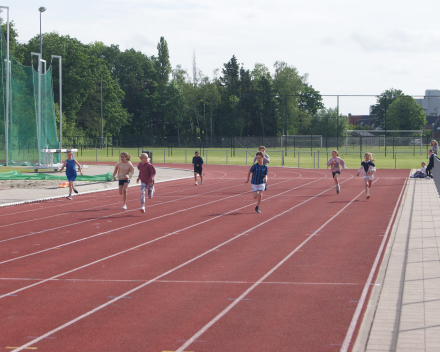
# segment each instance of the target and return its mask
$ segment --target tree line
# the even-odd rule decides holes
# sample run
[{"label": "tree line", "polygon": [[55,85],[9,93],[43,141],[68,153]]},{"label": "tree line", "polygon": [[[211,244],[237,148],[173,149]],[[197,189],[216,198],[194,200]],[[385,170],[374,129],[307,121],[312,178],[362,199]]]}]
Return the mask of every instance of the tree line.
[{"label": "tree line", "polygon": [[[325,107],[320,92],[308,83],[308,74],[301,75],[295,67],[283,61],[275,61],[272,72],[263,64],[258,63],[251,69],[245,68],[234,55],[210,76],[203,73],[197,66],[196,54],[194,53],[190,72],[177,65],[173,68],[170,62],[170,52],[165,38],[161,37],[157,45],[157,54],[149,56],[132,48],[122,51],[118,45],[106,45],[101,42],[85,44],[72,37],[53,32],[42,34],[43,59],[50,63],[52,55],[61,55],[63,59],[63,135],[77,135],[100,136],[101,104],[100,87],[102,78],[103,94],[104,135],[112,136],[119,135],[145,136],[155,140],[170,136],[176,136],[183,139],[196,136],[204,139],[216,136],[279,136],[284,134],[295,135],[308,134],[334,136],[344,136],[348,125],[347,116],[340,115],[336,107]],[[412,126],[402,124],[401,129],[421,129],[423,122],[420,113],[410,100],[401,99],[401,95],[391,94],[385,108],[382,101],[387,92],[381,94],[372,110],[376,117],[375,126],[382,126],[384,111],[392,109],[395,100],[406,106],[395,108],[395,119],[389,111],[389,123],[396,120],[396,128],[403,119],[399,117],[405,109],[420,118],[411,118]],[[31,63],[31,52],[39,52],[39,34],[32,38],[26,43],[19,43],[17,31],[12,21],[10,33],[10,52],[20,64],[37,66],[36,62]],[[53,86],[58,87],[58,59],[52,63]],[[54,100],[56,107],[59,100],[58,88],[54,88]]]}]

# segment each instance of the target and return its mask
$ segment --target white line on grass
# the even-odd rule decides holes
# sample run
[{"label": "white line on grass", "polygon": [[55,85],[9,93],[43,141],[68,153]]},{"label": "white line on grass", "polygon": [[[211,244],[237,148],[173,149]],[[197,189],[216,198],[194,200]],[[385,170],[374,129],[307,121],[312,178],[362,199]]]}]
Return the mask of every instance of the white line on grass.
[{"label": "white line on grass", "polygon": [[348,330],[340,350],[342,352],[346,352],[348,349],[352,339],[357,323],[363,307],[372,281],[381,257],[383,250],[388,239],[389,233],[395,217],[402,196],[407,184],[407,180],[403,186],[393,212],[378,252],[363,290],[354,314]]},{"label": "white line on grass", "polygon": [[[150,284],[171,273],[199,259],[225,245],[265,224],[270,222],[298,207],[318,197],[322,194],[335,188],[333,186],[327,189],[275,216],[265,221],[259,223],[255,226],[218,245],[207,251],[156,277],[150,280],[145,283],[130,290],[84,314],[48,332],[12,351],[13,352],[17,352],[22,350],[53,334],[102,309]],[[359,196],[363,191],[359,195],[343,208],[333,217],[329,220],[311,235],[299,246],[295,250],[291,252],[288,257],[292,255],[307,242],[328,223],[339,214]],[[215,217],[217,218],[238,210],[245,208],[243,207]],[[242,297],[237,299],[228,307],[233,307]],[[202,224],[200,223],[188,227],[187,229]],[[176,233],[180,232],[186,229],[179,230],[173,233]],[[183,348],[186,344],[177,351],[183,351]],[[197,339],[194,338],[188,345]],[[213,218],[205,221],[206,222],[213,220]],[[230,311],[227,307],[224,311]],[[320,178],[314,182],[322,180]],[[256,286],[258,282],[252,286],[252,287]],[[275,196],[269,197],[274,199]],[[291,191],[291,190],[283,192],[283,193]],[[287,257],[282,262],[288,259]],[[247,290],[242,296],[246,294]],[[10,293],[5,295],[10,295]]]},{"label": "white line on grass", "polygon": [[[314,237],[320,231],[328,224],[340,214],[358,198],[365,191],[362,191],[340,210],[333,216],[329,219],[315,231],[305,240],[276,265],[264,275],[260,279],[237,298],[226,308],[210,321],[206,325],[190,338],[179,348],[174,352],[183,352],[185,348],[189,346],[198,338],[224,316],[238,303],[275,271],[281,266],[301,248]],[[288,210],[273,218],[273,219],[284,214],[290,210]]]}]

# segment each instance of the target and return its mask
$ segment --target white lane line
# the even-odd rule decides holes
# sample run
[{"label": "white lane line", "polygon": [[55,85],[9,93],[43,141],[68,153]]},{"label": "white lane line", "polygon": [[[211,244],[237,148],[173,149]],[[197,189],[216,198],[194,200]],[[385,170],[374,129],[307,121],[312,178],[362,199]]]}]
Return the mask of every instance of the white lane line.
[{"label": "white lane line", "polygon": [[[140,209],[134,209],[130,210],[126,210],[108,215],[103,216],[90,219],[60,226],[53,228],[48,228],[40,231],[34,232],[24,235],[14,237],[2,240],[0,240],[0,243],[18,239],[35,235],[55,230],[63,229],[72,226],[76,226],[85,223],[104,219],[123,214],[126,214],[130,212],[138,212]],[[218,193],[219,191],[241,186],[241,185],[236,185],[222,188],[211,191],[198,194],[191,196],[192,198],[197,197],[211,193]],[[146,207],[147,208],[160,205],[171,203],[183,200],[188,198],[188,196],[168,201],[153,204]],[[102,207],[107,205],[101,205]],[[283,182],[288,182],[287,180]]]},{"label": "white lane line", "polygon": [[[71,214],[80,213],[92,209],[103,208],[103,204],[93,207],[61,213],[45,217],[40,217],[37,219],[32,219],[19,222],[2,225],[0,225],[0,228],[5,227],[24,224],[25,223],[43,220],[60,216],[71,215]],[[173,195],[183,192],[187,190],[193,189],[193,187],[189,187],[182,190],[174,190],[170,192],[160,193],[159,196],[169,195]],[[105,206],[120,205],[122,201],[118,200],[120,201],[113,203],[106,203]],[[130,199],[126,202],[139,202],[139,199]],[[228,182],[226,181],[215,183],[210,185],[216,185]],[[115,198],[119,196],[114,195],[113,196],[103,197],[99,199],[113,197]],[[107,189],[110,190],[119,190],[116,188],[114,189]],[[75,202],[74,205],[75,205],[80,202]],[[139,186],[139,185],[135,185],[130,187]],[[90,200],[85,201],[90,203]],[[41,208],[45,210],[47,208]]]},{"label": "white lane line", "polygon": [[399,206],[400,202],[408,181],[407,177],[403,186],[393,212],[384,236],[382,242],[371,269],[360,298],[351,322],[340,350],[342,352],[346,352],[350,345],[357,323],[361,313],[372,281],[381,257],[383,250],[388,239],[389,234]]},{"label": "white lane line", "polygon": [[[216,200],[201,204],[162,215],[142,221],[134,223],[121,227],[103,232],[90,236],[86,237],[73,241],[62,244],[39,251],[31,253],[21,256],[13,258],[0,262],[0,265],[20,259],[26,258],[34,255],[39,254],[55,249],[80,242],[106,234],[117,231],[148,222],[163,218],[168,216],[172,216],[178,213],[188,211],[196,208],[203,207],[207,205],[215,203],[224,201],[228,199],[233,198],[249,193],[250,191],[239,193],[228,197],[224,197]],[[285,193],[315,182],[320,181],[319,179],[314,181],[283,192],[277,195],[270,197],[266,198],[267,200]],[[155,205],[160,205],[177,201],[179,200],[174,200],[172,201],[165,202]],[[75,223],[72,225],[77,225],[86,222],[91,221],[89,220]],[[289,182],[289,180],[276,183],[272,185],[277,185],[282,183]],[[111,217],[112,216],[106,216],[101,218],[93,219],[94,220]],[[249,206],[247,205],[235,210],[239,210]],[[206,193],[218,192],[218,190],[214,190]],[[223,188],[225,189],[232,188],[240,185],[235,186]],[[61,226],[55,229],[63,228],[66,226]],[[46,232],[46,230],[38,232],[36,233]],[[193,197],[203,195],[200,194]],[[25,235],[20,237],[26,237]],[[225,214],[229,214],[229,212]]]},{"label": "white lane line", "polygon": [[[203,281],[199,280],[156,280],[156,283],[169,283],[210,284],[254,284],[255,281],[250,282],[248,281],[213,281],[207,280]],[[364,282],[354,283],[320,282],[277,282],[265,281],[260,284],[287,285],[332,285],[353,286],[364,285]],[[57,278],[50,281],[66,282],[70,281],[77,282],[124,282],[147,282],[147,279],[143,280],[139,279],[135,280],[125,279],[91,279],[73,278],[69,278],[63,279]],[[0,280],[7,281],[40,281],[45,279],[39,278],[0,278]]]},{"label": "white lane line", "polygon": [[[195,334],[189,339],[179,348],[174,352],[182,352],[218,321],[224,316],[237,304],[244,298],[262,282],[286,262],[290,258],[301,248],[308,242],[320,231],[328,224],[340,214],[358,198],[365,191],[362,191],[340,210],[328,220],[312,234],[298,246],[276,265],[264,275],[254,284],[245,291],[239,297]],[[289,211],[290,209],[280,214],[281,215]],[[333,189],[334,187],[330,188]]]},{"label": "white lane line", "polygon": [[[50,331],[12,351],[13,352],[18,352],[59,331],[96,312],[131,294],[148,285],[173,272],[199,259],[225,245],[267,223],[314,199],[324,193],[334,189],[333,185],[332,187],[327,189],[312,197],[269,219],[260,223],[253,227],[216,246],[209,250],[156,277],[150,280],[145,283],[130,290],[84,314]],[[309,236],[307,240],[305,241],[290,254],[289,257],[313,237],[314,236]],[[332,219],[346,208],[354,199],[338,212]],[[322,229],[331,219],[319,228],[316,232]],[[234,211],[229,212],[216,217],[218,218]],[[195,224],[187,228],[198,226],[200,224]],[[238,298],[231,306],[236,304],[240,298]],[[321,180],[319,179],[309,183],[308,184]],[[364,192],[362,191],[355,199]],[[234,210],[235,211],[244,208],[244,207]],[[211,219],[204,221],[206,222],[211,221]],[[177,233],[184,230],[180,230],[175,233]],[[183,351],[182,348],[177,351]],[[269,197],[274,199],[275,196]],[[76,269],[69,271],[72,272],[76,270]],[[56,277],[63,275],[64,274],[58,275]],[[194,338],[191,343],[195,340]],[[49,281],[49,279],[44,281]]]}]

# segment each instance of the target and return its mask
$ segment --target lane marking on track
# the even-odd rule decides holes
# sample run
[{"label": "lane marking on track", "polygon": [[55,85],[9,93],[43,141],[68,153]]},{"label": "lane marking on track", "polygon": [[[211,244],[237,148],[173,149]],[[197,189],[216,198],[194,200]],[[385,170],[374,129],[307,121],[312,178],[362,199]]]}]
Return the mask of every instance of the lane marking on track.
[{"label": "lane marking on track", "polygon": [[[238,302],[244,298],[252,291],[262,282],[280,267],[289,259],[301,248],[315,236],[310,236],[305,240],[276,265],[264,275],[254,284],[250,287],[225,309],[221,312],[188,340],[188,341],[179,348],[176,352],[183,352],[184,349],[189,346],[211,327],[231,310]],[[320,231],[328,224],[339,215],[348,207],[360,196],[365,192],[362,191],[339,211],[329,219],[314,232],[317,233]],[[279,216],[288,212],[289,210],[281,213]],[[334,187],[330,188],[334,190]],[[278,216],[273,217],[277,218]]]},{"label": "lane marking on track", "polygon": [[[32,219],[14,223],[2,225],[0,227],[6,227],[15,225],[19,225],[30,222],[48,219],[60,216],[70,215],[78,213],[82,213],[92,209],[100,208],[104,211],[102,203],[100,205],[93,207],[72,211],[69,211],[62,213],[45,217],[41,217],[37,219]],[[174,190],[170,192],[162,193],[159,194],[160,197],[167,195],[171,196],[184,191],[192,189],[190,186],[186,189],[180,190]],[[107,207],[114,205],[120,205],[121,201],[116,202],[108,204],[107,202],[105,205]],[[139,199],[129,199],[126,203],[133,202],[139,202]],[[228,182],[223,180],[222,182],[218,182],[211,185],[216,185]],[[112,196],[102,198],[116,197],[120,198],[116,195]],[[120,214],[125,212],[119,212],[115,215]],[[75,205],[80,202],[75,202],[74,205]],[[91,202],[89,200],[85,202]]]},{"label": "lane marking on track", "polygon": [[[128,249],[100,259],[90,263],[82,266],[54,276],[52,277],[16,290],[9,293],[10,294],[14,294],[16,293],[52,280],[59,277],[79,270],[92,265],[128,252],[132,250],[152,243],[171,236],[187,230],[188,229],[199,226],[241,209],[249,206],[247,205],[240,208],[232,210],[226,213],[216,216],[212,218],[196,224],[191,225],[187,227],[173,232]],[[319,181],[319,180],[310,182],[283,192],[280,194],[286,193],[309,184]],[[291,209],[296,207],[305,203],[314,198],[315,197],[306,200]],[[113,230],[107,232],[119,231],[121,228]],[[277,195],[266,198],[269,199],[277,197]],[[241,235],[237,235],[233,239],[237,238]],[[211,251],[214,251],[218,248],[216,247]],[[129,225],[124,227],[129,227],[134,225]],[[142,222],[147,222],[151,220],[147,220]],[[243,235],[244,235],[248,232],[244,232]],[[249,230],[252,232],[253,228]]]},{"label": "lane marking on track", "polygon": [[[117,215],[126,214],[130,212],[138,212],[140,209],[133,209],[131,210],[126,210],[108,215],[103,216],[77,222],[73,222],[70,224],[65,224],[61,226],[56,227],[34,232],[28,234],[10,238],[8,239],[0,240],[0,243],[23,238],[46,232],[62,229],[72,226],[77,226],[77,225],[93,221],[110,218]],[[199,197],[211,193],[216,193],[222,190],[238,187],[243,185],[238,184],[236,185],[222,188],[211,191],[198,194],[191,196],[192,198]],[[148,208],[175,202],[183,200],[189,198],[186,196],[180,198],[163,202],[151,204],[145,207]],[[290,180],[279,182],[280,183],[287,182]],[[228,197],[223,199],[230,198]],[[83,212],[82,211],[77,212]]]},{"label": "lane marking on track", "polygon": [[[214,281],[208,280],[204,281],[196,280],[156,280],[157,283],[169,283],[208,284],[254,284],[256,281]],[[261,284],[280,285],[340,285],[345,286],[364,285],[364,282],[354,283],[344,283],[322,282],[278,282],[266,281]],[[77,278],[67,279],[55,278],[50,281],[57,281],[61,282],[65,281],[84,282],[147,282],[148,279],[143,280],[137,279],[138,280],[122,279],[85,279]],[[0,278],[0,280],[7,281],[40,281],[45,279],[39,278]],[[16,295],[10,295],[13,296],[18,296]]]},{"label": "lane marking on track", "polygon": [[[331,187],[300,203],[277,215],[267,220],[262,222],[222,243],[195,257],[140,285],[107,302],[84,314],[46,333],[13,351],[14,352],[20,351],[27,347],[32,345],[46,337],[50,336],[59,331],[79,321],[112,304],[125,296],[128,296],[135,292],[165,276],[176,271],[189,264],[203,257],[221,247],[231,242],[249,232],[254,230],[259,227],[266,224],[300,206],[318,197],[324,193],[334,189],[334,186]],[[359,195],[343,208],[335,215],[317,230],[317,232],[320,230],[335,217],[339,214],[355,200],[358,196],[364,192],[363,190]],[[311,239],[311,236],[287,256],[292,256],[295,252]],[[84,266],[56,276],[54,278],[80,269],[93,264],[91,263]],[[50,280],[48,279],[27,287],[31,287]],[[232,307],[239,302],[235,301],[228,307]],[[260,280],[251,287],[256,287],[262,280]],[[321,180],[319,179],[302,186],[304,186]],[[192,338],[190,344],[198,338]],[[182,347],[177,352],[184,352]],[[200,225],[200,223],[189,227],[194,227]],[[225,311],[229,311],[231,309],[226,307]],[[204,223],[213,220],[211,219],[204,221]],[[244,298],[245,294],[244,294],[239,297]],[[16,290],[20,291],[26,288]],[[275,196],[269,197],[274,199]],[[223,216],[222,214],[216,218]],[[284,261],[288,259],[286,257]]]},{"label": "lane marking on track", "polygon": [[368,293],[375,273],[387,241],[389,236],[390,231],[400,204],[401,199],[404,192],[408,183],[408,178],[406,178],[406,181],[403,186],[398,199],[395,206],[393,213],[387,227],[384,238],[382,240],[381,245],[378,251],[375,259],[371,268],[370,273],[366,282],[351,322],[342,345],[340,352],[346,352],[349,347],[354,333]]}]

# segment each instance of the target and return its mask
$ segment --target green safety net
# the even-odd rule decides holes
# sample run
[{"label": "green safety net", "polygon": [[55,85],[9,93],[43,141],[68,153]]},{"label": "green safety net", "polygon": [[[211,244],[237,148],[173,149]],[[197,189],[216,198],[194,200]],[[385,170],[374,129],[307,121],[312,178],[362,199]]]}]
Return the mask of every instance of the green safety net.
[{"label": "green safety net", "polygon": [[[0,173],[0,180],[67,180],[66,176],[61,173],[57,175],[53,174],[38,173],[34,174],[23,174],[14,170],[12,171]],[[76,177],[76,181],[87,181],[94,182],[113,181],[113,175],[110,171],[106,174],[96,175],[93,176],[89,175],[82,175],[84,176],[79,175]]]},{"label": "green safety net", "polygon": [[[39,88],[38,79],[39,73],[31,66],[22,66],[10,53],[9,104],[9,122],[7,127],[6,122],[7,52],[6,38],[0,26],[0,54],[1,58],[0,69],[1,82],[0,89],[0,164],[4,164],[6,160],[6,152],[8,148],[8,165],[26,165],[38,163],[39,159],[38,142],[38,121]],[[41,76],[41,132],[40,149],[49,148],[54,149],[59,147],[55,116],[52,86],[52,69],[51,67]],[[60,162],[60,154],[54,154],[54,163]],[[8,144],[6,149],[6,128],[8,128]],[[43,161],[43,153],[40,152],[41,163]],[[34,55],[34,60],[38,61],[38,57]],[[44,64],[42,70],[44,71]]]}]

